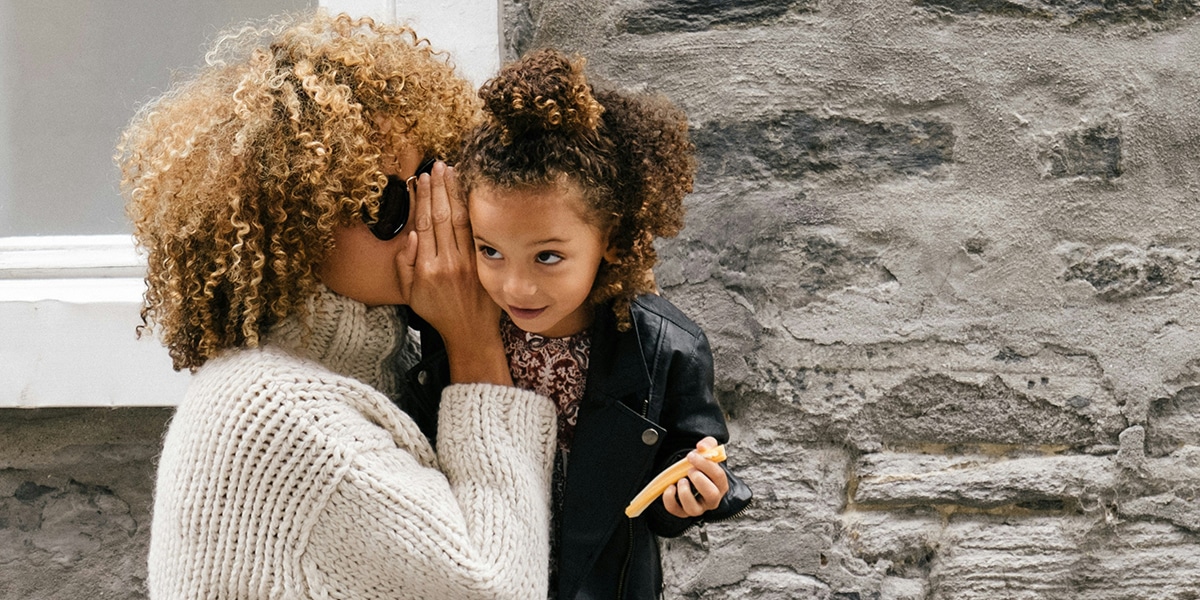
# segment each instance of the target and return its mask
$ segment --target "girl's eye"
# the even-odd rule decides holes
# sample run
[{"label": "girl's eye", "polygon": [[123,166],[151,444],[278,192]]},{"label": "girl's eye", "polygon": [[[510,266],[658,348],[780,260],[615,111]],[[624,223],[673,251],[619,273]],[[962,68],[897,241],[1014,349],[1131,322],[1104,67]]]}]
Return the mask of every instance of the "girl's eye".
[{"label": "girl's eye", "polygon": [[496,259],[503,258],[499,251],[491,247],[487,246],[479,246],[478,250],[485,258],[490,259]]},{"label": "girl's eye", "polygon": [[542,252],[537,255],[536,259],[539,264],[549,265],[556,264],[564,259],[561,256],[550,252]]}]

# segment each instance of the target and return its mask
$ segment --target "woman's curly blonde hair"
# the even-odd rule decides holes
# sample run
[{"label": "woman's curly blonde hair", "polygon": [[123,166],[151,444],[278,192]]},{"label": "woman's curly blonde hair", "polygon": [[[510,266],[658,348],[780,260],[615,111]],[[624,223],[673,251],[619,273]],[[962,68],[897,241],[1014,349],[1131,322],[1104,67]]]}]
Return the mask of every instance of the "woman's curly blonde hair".
[{"label": "woman's curly blonde hair", "polygon": [[386,178],[383,167],[402,144],[416,145],[423,154],[451,158],[479,112],[470,84],[457,77],[450,62],[407,27],[319,12],[283,17],[221,34],[198,73],[142,108],[122,135],[116,155],[135,237],[149,259],[140,333],[156,329],[169,351],[176,369],[196,369],[225,348],[257,346],[273,325],[292,313],[305,314],[318,285],[316,268],[332,247],[334,229],[359,221],[364,210],[373,218]]},{"label": "woman's curly blonde hair", "polygon": [[596,88],[586,80],[583,58],[541,48],[508,65],[480,89],[486,119],[467,136],[457,170],[461,187],[467,193],[482,185],[505,189],[528,189],[560,185],[566,180],[580,186],[597,226],[606,231],[617,259],[602,263],[588,300],[595,305],[611,301],[620,330],[629,329],[629,304],[638,295],[657,291],[652,270],[657,258],[653,240],[676,235],[683,226],[683,199],[692,189],[695,166],[694,147],[689,138],[686,116],[665,97]]}]

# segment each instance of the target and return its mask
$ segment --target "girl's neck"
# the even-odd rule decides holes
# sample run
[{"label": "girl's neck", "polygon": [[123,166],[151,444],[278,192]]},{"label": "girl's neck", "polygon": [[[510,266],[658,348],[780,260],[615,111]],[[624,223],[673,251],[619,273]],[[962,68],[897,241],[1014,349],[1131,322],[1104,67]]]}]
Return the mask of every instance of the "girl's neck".
[{"label": "girl's neck", "polygon": [[549,340],[560,339],[569,339],[583,334],[589,331],[595,319],[592,317],[588,318],[581,328],[573,328],[571,332],[560,335],[547,335],[533,332],[529,332],[517,326],[508,314],[502,311],[501,321],[503,327],[511,327],[511,329],[525,335],[530,335]]}]

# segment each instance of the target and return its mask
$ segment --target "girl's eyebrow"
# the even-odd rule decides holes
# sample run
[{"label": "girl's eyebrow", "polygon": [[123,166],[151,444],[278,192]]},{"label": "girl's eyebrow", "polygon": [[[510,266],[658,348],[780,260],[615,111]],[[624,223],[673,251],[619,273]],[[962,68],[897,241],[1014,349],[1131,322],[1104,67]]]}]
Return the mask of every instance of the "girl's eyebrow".
[{"label": "girl's eyebrow", "polygon": [[[554,243],[567,243],[565,239],[556,237],[552,237],[532,242],[531,246],[541,246]],[[478,235],[473,235],[474,241],[485,244],[489,244],[488,240]]]}]

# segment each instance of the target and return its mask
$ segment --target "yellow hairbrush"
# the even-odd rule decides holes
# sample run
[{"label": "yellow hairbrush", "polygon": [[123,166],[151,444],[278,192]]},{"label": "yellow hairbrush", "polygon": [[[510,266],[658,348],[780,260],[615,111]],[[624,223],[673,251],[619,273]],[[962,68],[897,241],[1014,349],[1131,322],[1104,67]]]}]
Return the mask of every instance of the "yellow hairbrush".
[{"label": "yellow hairbrush", "polygon": [[[625,510],[625,514],[631,518],[637,517],[670,486],[686,476],[692,467],[686,457],[685,457],[665,469],[646,485],[634,498]],[[705,451],[698,451],[701,456],[717,463],[726,461],[726,453],[724,445],[718,445]]]}]

